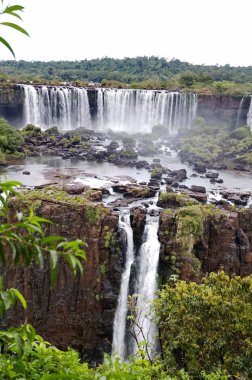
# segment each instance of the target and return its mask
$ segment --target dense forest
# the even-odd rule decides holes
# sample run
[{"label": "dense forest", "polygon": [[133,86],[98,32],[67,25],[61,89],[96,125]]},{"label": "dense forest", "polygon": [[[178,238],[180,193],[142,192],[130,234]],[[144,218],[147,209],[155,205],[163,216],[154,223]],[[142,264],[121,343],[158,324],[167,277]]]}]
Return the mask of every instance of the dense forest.
[{"label": "dense forest", "polygon": [[100,83],[105,86],[111,86],[124,87],[129,86],[133,88],[164,88],[170,90],[187,89],[205,93],[225,94],[248,94],[252,93],[252,66],[244,67],[233,67],[227,64],[223,66],[217,65],[208,66],[206,65],[195,65],[175,59],[169,61],[164,58],[153,57],[142,57],[118,59],[105,57],[100,59],[96,59],[77,61],[52,61],[48,62],[36,61],[16,61],[12,60],[0,62],[0,81],[4,82],[8,80],[12,82],[20,82],[31,81],[39,83],[48,83],[58,84],[63,81],[70,82],[75,82],[75,84],[84,85],[91,81]]}]

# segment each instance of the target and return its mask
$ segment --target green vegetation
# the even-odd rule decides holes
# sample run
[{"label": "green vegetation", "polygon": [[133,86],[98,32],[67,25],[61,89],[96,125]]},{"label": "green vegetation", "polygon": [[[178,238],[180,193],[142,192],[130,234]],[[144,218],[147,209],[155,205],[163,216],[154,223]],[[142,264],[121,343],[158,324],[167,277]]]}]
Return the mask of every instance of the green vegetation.
[{"label": "green vegetation", "polygon": [[23,137],[20,131],[19,131],[15,128],[10,126],[10,125],[5,119],[1,118],[0,121],[0,163],[5,161],[5,158],[13,158],[11,157],[16,158],[16,156],[20,153],[20,148],[24,141]]},{"label": "green vegetation", "polygon": [[161,167],[158,167],[154,168],[151,172],[151,177],[152,179],[156,179],[160,180],[162,177],[163,172],[163,168]]},{"label": "green vegetation", "polygon": [[164,208],[174,208],[194,205],[195,204],[199,204],[199,202],[195,200],[191,200],[188,194],[184,193],[168,192],[162,192],[159,194],[158,205],[159,205]]},{"label": "green vegetation", "polygon": [[207,94],[226,95],[252,94],[252,66],[244,67],[233,67],[229,65],[217,66],[195,65],[175,59],[168,61],[164,58],[152,57],[143,57],[116,59],[106,57],[99,59],[95,59],[70,62],[68,61],[33,62],[19,61],[4,61],[0,62],[0,79],[2,83],[8,79],[13,83],[33,81],[33,83],[49,83],[53,85],[58,85],[62,82],[71,82],[75,85],[80,86],[86,86],[90,81],[94,82],[98,82],[105,87],[159,89],[190,91]]},{"label": "green vegetation", "polygon": [[230,131],[226,125],[208,125],[202,118],[197,118],[194,123],[191,129],[183,132],[179,138],[180,154],[181,158],[192,163],[203,163],[207,164],[222,161],[226,159],[229,160],[236,160],[236,162],[242,161],[243,164],[251,165],[248,154],[252,149],[252,135],[248,126],[238,128],[234,131]]},{"label": "green vegetation", "polygon": [[252,334],[251,327],[252,297],[252,276],[241,279],[238,275],[230,278],[222,272],[217,274],[212,273],[203,279],[202,284],[188,283],[181,281],[165,286],[159,293],[159,298],[155,301],[158,323],[160,328],[164,362],[170,373],[175,373],[179,370],[184,369],[195,379],[202,379],[202,371],[210,372],[220,370],[230,374],[240,379],[250,379],[252,375]]}]

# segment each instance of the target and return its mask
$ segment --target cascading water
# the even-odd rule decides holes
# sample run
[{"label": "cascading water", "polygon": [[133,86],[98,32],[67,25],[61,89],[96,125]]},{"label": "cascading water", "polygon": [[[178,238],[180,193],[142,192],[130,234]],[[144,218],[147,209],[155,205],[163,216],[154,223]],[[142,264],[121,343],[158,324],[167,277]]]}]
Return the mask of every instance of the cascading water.
[{"label": "cascading water", "polygon": [[31,85],[18,85],[24,90],[24,123],[27,124],[29,123],[38,125],[43,128],[47,128],[51,126],[57,126],[61,129],[69,130],[81,126],[90,127],[90,114],[87,90],[83,88],[71,87],[51,87],[45,86],[35,87]]},{"label": "cascading water", "polygon": [[[157,346],[157,328],[155,324],[152,320],[151,304],[155,296],[157,289],[157,271],[159,259],[160,244],[158,238],[158,218],[148,216],[145,228],[142,245],[140,251],[138,281],[138,287],[137,291],[138,295],[137,302],[137,314],[136,318],[137,324],[135,327],[135,333],[137,337],[138,343],[142,341],[147,342],[147,348],[149,351],[149,355],[153,355],[155,353]],[[136,352],[136,345],[132,352]]]},{"label": "cascading water", "polygon": [[132,340],[132,347],[127,348],[126,341],[126,324],[128,309],[128,305],[129,283],[130,279],[131,267],[135,260],[138,261],[137,282],[137,301],[136,308],[137,314],[136,319],[136,323],[133,327],[138,343],[146,340],[150,356],[154,353],[157,347],[157,330],[155,325],[151,319],[150,305],[154,298],[157,287],[157,272],[159,257],[160,244],[158,240],[158,217],[153,217],[147,216],[147,220],[143,237],[143,242],[140,249],[139,257],[135,259],[134,254],[133,233],[130,222],[130,213],[120,215],[119,226],[125,231],[127,238],[127,244],[125,266],[122,276],[120,292],[114,322],[112,353],[122,360],[126,359],[127,354],[135,354],[137,350],[137,343]]},{"label": "cascading water", "polygon": [[193,94],[184,94],[172,92],[149,90],[115,89],[98,89],[98,116],[97,121],[101,128],[105,130],[109,128],[116,130],[132,132],[140,132],[149,133],[154,125],[163,125],[168,128],[169,134],[176,134],[179,129],[190,128],[192,121],[196,116],[197,110],[197,95]]},{"label": "cascading water", "polygon": [[32,85],[18,85],[24,90],[24,124],[32,123],[45,128],[52,126],[57,126],[62,130],[74,129],[81,126],[103,130],[111,129],[133,133],[139,132],[146,133],[151,132],[153,125],[162,125],[167,128],[167,132],[171,134],[177,134],[179,129],[190,128],[192,121],[196,116],[197,110],[197,95],[193,94],[184,94],[173,92],[149,90],[115,89],[94,89],[91,91],[97,91],[97,102],[93,107],[95,111],[91,115],[87,89],[69,86],[69,87],[40,86],[36,87]]},{"label": "cascading water", "polygon": [[241,101],[240,101],[237,113],[236,126],[237,129],[240,125],[240,122],[242,111],[243,106],[245,98],[243,97],[242,97]]},{"label": "cascading water", "polygon": [[120,291],[118,299],[118,303],[115,315],[114,323],[113,336],[112,353],[115,353],[122,361],[125,357],[126,353],[126,344],[125,340],[126,330],[126,322],[128,307],[128,302],[129,285],[131,266],[134,261],[134,254],[133,233],[130,222],[130,216],[129,211],[120,215],[119,223],[119,227],[125,231],[126,235],[126,243],[127,245],[125,261],[125,267],[122,275]]},{"label": "cascading water", "polygon": [[250,128],[250,129],[252,133],[252,95],[250,98],[250,105],[249,110],[247,116],[247,124]]}]

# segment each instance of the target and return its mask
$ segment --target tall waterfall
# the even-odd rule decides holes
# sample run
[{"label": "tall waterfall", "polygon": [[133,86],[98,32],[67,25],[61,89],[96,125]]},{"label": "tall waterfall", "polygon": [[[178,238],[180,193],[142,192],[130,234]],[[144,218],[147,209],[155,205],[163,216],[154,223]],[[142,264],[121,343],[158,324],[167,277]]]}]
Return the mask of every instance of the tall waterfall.
[{"label": "tall waterfall", "polygon": [[252,96],[249,98],[251,98],[250,101],[250,105],[249,110],[247,116],[247,124],[250,128],[250,129],[252,133]]},{"label": "tall waterfall", "polygon": [[151,304],[155,296],[155,292],[157,291],[157,271],[159,259],[160,244],[158,238],[158,218],[148,217],[144,232],[143,243],[140,250],[140,258],[138,280],[138,285],[137,314],[136,321],[137,319],[136,333],[138,337],[138,342],[144,341],[148,342],[150,354],[155,352],[157,337],[157,329],[155,324],[152,320],[152,315]]},{"label": "tall waterfall", "polygon": [[150,90],[114,89],[98,89],[98,110],[97,115],[98,125],[105,130],[109,128],[122,131],[135,132],[149,133],[154,125],[163,125],[168,128],[169,133],[176,134],[179,129],[190,128],[192,121],[196,116],[197,108],[197,95],[193,94],[184,94],[173,92]]},{"label": "tall waterfall", "polygon": [[124,359],[126,354],[126,344],[125,340],[126,330],[126,322],[128,307],[128,301],[129,285],[131,266],[134,261],[134,254],[133,233],[130,222],[130,213],[120,215],[119,227],[125,230],[126,236],[126,243],[127,245],[125,263],[125,267],[122,275],[121,284],[117,307],[114,322],[113,337],[112,352],[116,354],[119,358]]},{"label": "tall waterfall", "polygon": [[18,85],[24,90],[24,123],[27,124],[29,123],[38,125],[43,128],[53,126],[57,126],[61,129],[67,129],[65,130],[73,129],[80,126],[90,127],[90,114],[87,90],[83,88],[71,87],[51,87],[45,86],[35,87],[31,85]]},{"label": "tall waterfall", "polygon": [[[125,267],[122,276],[120,292],[114,322],[114,326],[112,352],[123,361],[126,357],[127,353],[126,338],[126,323],[128,308],[127,302],[128,298],[131,267],[134,261],[138,261],[137,282],[137,287],[136,292],[138,293],[137,298],[136,311],[137,309],[136,324],[134,327],[134,334],[136,334],[139,343],[144,340],[147,340],[149,349],[151,354],[155,351],[157,338],[157,332],[155,324],[151,320],[151,312],[150,305],[154,298],[157,287],[157,272],[159,257],[160,244],[158,240],[158,218],[148,216],[143,237],[143,242],[140,249],[139,258],[134,258],[134,253],[133,234],[130,222],[130,213],[120,215],[119,226],[124,229],[127,237],[127,245]],[[133,354],[137,352],[137,346],[135,341],[129,351]]]},{"label": "tall waterfall", "polygon": [[240,125],[240,122],[242,111],[243,106],[245,98],[243,97],[245,96],[243,96],[239,104],[238,110],[237,112],[236,127],[237,129]]}]

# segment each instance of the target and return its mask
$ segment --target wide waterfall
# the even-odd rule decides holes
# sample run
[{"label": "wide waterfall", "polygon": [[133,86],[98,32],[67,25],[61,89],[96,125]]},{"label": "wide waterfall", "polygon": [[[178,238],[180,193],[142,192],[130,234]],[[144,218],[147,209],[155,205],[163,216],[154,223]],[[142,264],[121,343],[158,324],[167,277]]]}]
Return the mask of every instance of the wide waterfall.
[{"label": "wide waterfall", "polygon": [[162,125],[168,128],[169,134],[176,134],[179,129],[190,128],[192,121],[196,116],[197,108],[197,95],[193,94],[184,94],[173,92],[150,90],[114,89],[98,89],[98,105],[97,120],[100,127],[105,130],[109,128],[116,130],[125,131],[132,133],[141,132],[146,133],[151,132],[152,127],[156,125]]},{"label": "wide waterfall", "polygon": [[90,114],[87,90],[83,88],[71,87],[57,87],[41,86],[35,87],[31,85],[20,85],[24,92],[24,124],[33,124],[38,125],[43,128],[47,128],[51,126],[58,126],[59,129],[66,130],[73,129],[80,126],[90,127]]},{"label": "wide waterfall", "polygon": [[131,340],[131,347],[127,347],[126,337],[127,333],[126,329],[126,325],[128,310],[128,306],[129,284],[132,264],[137,262],[137,287],[135,290],[137,294],[136,303],[136,319],[133,328],[133,333],[139,343],[146,340],[148,349],[148,354],[152,355],[155,351],[157,347],[157,332],[156,327],[152,320],[151,303],[154,299],[157,288],[157,272],[159,257],[160,244],[158,240],[158,217],[153,217],[147,216],[147,220],[143,236],[143,240],[138,257],[134,257],[133,233],[130,222],[130,212],[120,214],[119,226],[124,230],[126,237],[126,243],[127,245],[125,263],[125,267],[122,275],[120,291],[114,322],[112,353],[122,360],[126,359],[128,353],[135,354],[137,350],[137,345],[136,341]]},{"label": "wide waterfall", "polygon": [[[190,128],[191,124],[197,113],[197,95],[193,94],[183,94],[176,92],[172,92],[152,90],[116,89],[108,89],[98,88],[88,89],[69,86],[45,86],[19,85],[24,93],[24,116],[23,125],[30,123],[46,128],[57,125],[60,130],[68,130],[78,128],[79,126],[105,131],[109,129],[134,133],[150,133],[154,125],[162,125],[167,128],[167,134],[177,134],[180,129]],[[92,91],[98,94],[90,100],[88,95]],[[92,118],[91,115],[91,106],[92,108]]]},{"label": "wide waterfall", "polygon": [[115,316],[114,322],[113,337],[112,352],[116,354],[119,358],[123,360],[126,355],[126,344],[125,340],[126,330],[126,322],[128,307],[128,301],[129,285],[131,266],[134,261],[134,254],[133,233],[130,222],[130,215],[128,209],[128,213],[120,215],[119,226],[121,228],[125,231],[126,237],[126,243],[127,247],[126,250],[125,265],[121,281],[120,293],[118,299],[118,303]]}]

